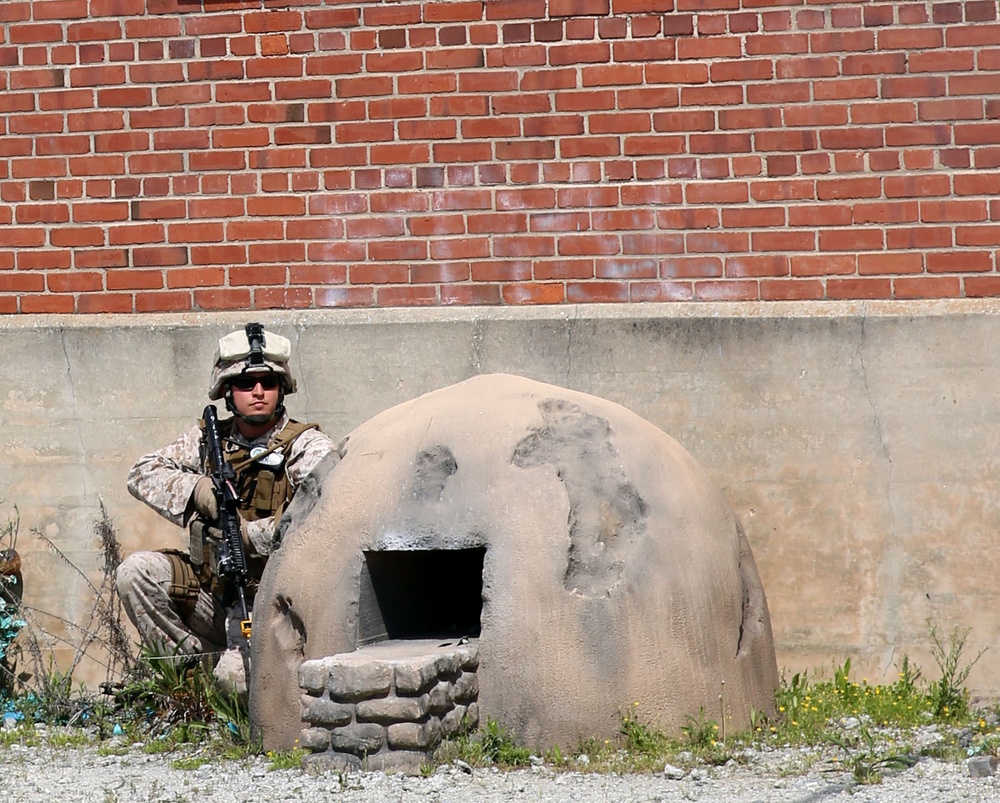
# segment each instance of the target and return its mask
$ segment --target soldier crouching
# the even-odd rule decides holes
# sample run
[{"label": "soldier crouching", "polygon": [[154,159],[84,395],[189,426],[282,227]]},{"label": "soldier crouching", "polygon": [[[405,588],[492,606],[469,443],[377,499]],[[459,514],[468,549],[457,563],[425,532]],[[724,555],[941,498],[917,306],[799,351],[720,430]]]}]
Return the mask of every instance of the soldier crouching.
[{"label": "soldier crouching", "polygon": [[[208,473],[209,459],[205,446],[204,420],[167,446],[140,458],[131,469],[126,483],[130,493],[176,525],[190,529],[190,550],[137,551],[124,560],[117,571],[116,585],[124,607],[145,645],[161,650],[163,654],[212,660],[217,683],[234,691],[246,691],[247,640],[240,627],[241,616],[218,568],[222,543],[216,487]],[[249,605],[271,549],[279,517],[305,476],[336,447],[315,424],[303,424],[289,418],[284,408],[284,396],[295,392],[296,384],[289,367],[291,342],[254,323],[219,340],[208,398],[214,401],[223,398],[233,417],[219,422],[224,459],[234,468],[241,537],[247,560],[247,595]]]}]

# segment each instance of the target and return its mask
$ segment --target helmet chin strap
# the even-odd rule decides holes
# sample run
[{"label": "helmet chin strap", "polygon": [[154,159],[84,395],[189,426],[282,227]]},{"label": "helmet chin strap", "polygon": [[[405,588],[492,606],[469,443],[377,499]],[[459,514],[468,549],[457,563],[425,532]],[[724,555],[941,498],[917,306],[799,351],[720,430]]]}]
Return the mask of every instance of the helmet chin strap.
[{"label": "helmet chin strap", "polygon": [[228,387],[224,397],[227,410],[244,422],[257,426],[279,420],[285,411],[284,403],[284,390],[279,391],[278,403],[273,413],[269,415],[246,415],[240,412],[236,407],[233,401],[232,388]]}]

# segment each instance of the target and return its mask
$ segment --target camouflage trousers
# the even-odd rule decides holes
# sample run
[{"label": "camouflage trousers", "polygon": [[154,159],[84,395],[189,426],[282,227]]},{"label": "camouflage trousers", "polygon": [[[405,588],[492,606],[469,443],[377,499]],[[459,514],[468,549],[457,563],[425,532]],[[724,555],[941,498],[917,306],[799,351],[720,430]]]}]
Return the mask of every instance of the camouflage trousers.
[{"label": "camouflage trousers", "polygon": [[116,586],[125,611],[137,629],[143,643],[149,646],[161,644],[167,654],[192,655],[218,654],[233,650],[245,653],[246,641],[239,632],[240,616],[230,609],[225,609],[209,591],[201,590],[190,614],[184,617],[178,605],[168,594],[172,578],[170,560],[163,553],[142,551],[132,554],[121,563],[116,574]]}]

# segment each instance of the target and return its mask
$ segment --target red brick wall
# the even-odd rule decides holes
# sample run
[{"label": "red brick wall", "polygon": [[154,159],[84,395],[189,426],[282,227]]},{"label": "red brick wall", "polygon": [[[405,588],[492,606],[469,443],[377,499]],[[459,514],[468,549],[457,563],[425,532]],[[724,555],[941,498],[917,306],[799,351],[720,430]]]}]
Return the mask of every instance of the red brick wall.
[{"label": "red brick wall", "polygon": [[763,0],[440,0],[433,2],[176,0],[2,0],[0,9],[0,312],[137,312],[197,309],[758,299],[902,298],[1000,295],[1000,29],[997,0],[864,2]]}]

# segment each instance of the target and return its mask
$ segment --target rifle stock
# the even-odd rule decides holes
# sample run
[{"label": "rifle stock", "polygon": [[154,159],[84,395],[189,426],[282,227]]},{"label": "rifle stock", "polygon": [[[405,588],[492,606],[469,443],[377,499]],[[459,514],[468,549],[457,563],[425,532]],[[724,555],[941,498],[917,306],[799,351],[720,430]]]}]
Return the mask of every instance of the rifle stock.
[{"label": "rifle stock", "polygon": [[242,538],[238,496],[236,490],[236,476],[232,465],[224,459],[218,423],[218,415],[214,405],[209,405],[204,409],[205,437],[209,461],[210,475],[214,487],[219,517],[218,524],[223,536],[219,555],[218,572],[226,583],[227,604],[234,597],[239,602],[242,615],[241,629],[245,637],[250,638],[250,613],[247,606],[245,590],[248,579],[247,559]]}]

